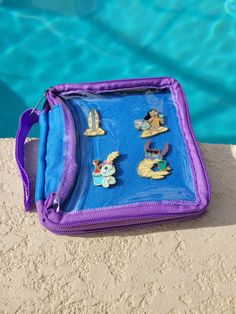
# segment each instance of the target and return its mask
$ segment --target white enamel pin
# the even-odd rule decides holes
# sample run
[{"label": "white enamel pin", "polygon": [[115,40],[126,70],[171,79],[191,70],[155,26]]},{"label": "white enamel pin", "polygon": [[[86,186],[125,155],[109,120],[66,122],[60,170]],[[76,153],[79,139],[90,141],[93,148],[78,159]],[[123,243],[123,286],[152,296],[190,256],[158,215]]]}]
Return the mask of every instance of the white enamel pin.
[{"label": "white enamel pin", "polygon": [[146,115],[143,119],[138,119],[134,121],[134,126],[137,130],[141,131],[141,137],[144,138],[151,137],[156,135],[160,133],[166,132],[169,128],[162,126],[164,123],[164,115],[159,113],[157,109],[151,109]]},{"label": "white enamel pin", "polygon": [[93,160],[94,169],[92,173],[94,185],[99,186],[104,186],[102,187],[107,188],[111,185],[117,184],[116,183],[116,178],[112,175],[115,175],[116,171],[116,169],[114,165],[113,166],[113,161],[119,156],[119,152],[113,152],[107,156],[107,159],[102,162],[98,160]]},{"label": "white enamel pin", "polygon": [[100,124],[100,120],[99,115],[96,109],[92,109],[89,111],[88,118],[88,128],[84,131],[84,135],[87,136],[95,136],[104,135],[105,133],[105,131],[99,126]]},{"label": "white enamel pin", "polygon": [[[162,158],[168,153],[169,149],[169,145],[165,143],[162,150],[158,149],[154,149],[150,148],[150,143],[149,141],[145,143],[144,150],[145,155],[143,160],[139,163],[137,170],[138,175],[142,177],[156,179],[162,179],[170,173],[171,168],[167,166],[167,162]],[[157,171],[153,171],[153,166],[157,166]]]}]

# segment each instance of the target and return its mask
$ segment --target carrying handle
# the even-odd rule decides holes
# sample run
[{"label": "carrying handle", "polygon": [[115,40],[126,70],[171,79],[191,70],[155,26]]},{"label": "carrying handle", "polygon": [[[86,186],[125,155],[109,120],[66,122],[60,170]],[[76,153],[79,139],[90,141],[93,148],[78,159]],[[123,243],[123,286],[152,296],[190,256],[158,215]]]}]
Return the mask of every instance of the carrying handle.
[{"label": "carrying handle", "polygon": [[16,160],[21,176],[23,185],[24,197],[24,201],[25,211],[29,211],[30,209],[31,204],[30,189],[30,185],[29,178],[25,170],[24,163],[24,144],[27,136],[31,128],[34,124],[38,123],[39,119],[39,111],[37,110],[32,111],[32,109],[28,109],[22,113],[19,119],[18,130],[17,129],[16,139],[15,154]]}]

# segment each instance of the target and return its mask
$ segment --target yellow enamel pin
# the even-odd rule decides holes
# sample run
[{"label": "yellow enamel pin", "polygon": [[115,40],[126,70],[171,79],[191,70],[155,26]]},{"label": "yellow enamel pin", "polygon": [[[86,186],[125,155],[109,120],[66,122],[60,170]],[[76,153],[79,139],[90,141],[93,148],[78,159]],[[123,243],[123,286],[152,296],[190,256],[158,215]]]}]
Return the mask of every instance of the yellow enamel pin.
[{"label": "yellow enamel pin", "polygon": [[84,135],[87,136],[100,136],[105,134],[105,132],[100,126],[100,120],[99,115],[96,109],[92,109],[89,111],[88,118],[88,128],[84,131]]},{"label": "yellow enamel pin", "polygon": [[141,138],[145,138],[154,136],[161,133],[165,132],[169,129],[168,128],[163,126],[164,122],[164,115],[159,113],[157,109],[151,109],[146,115],[143,119],[138,119],[134,121],[134,125],[137,130],[141,131]]},{"label": "yellow enamel pin", "polygon": [[[145,155],[143,160],[139,163],[137,170],[138,175],[142,177],[156,179],[162,179],[169,174],[171,169],[167,164],[166,159],[165,161],[163,157],[167,154],[169,150],[169,145],[165,143],[162,149],[163,150],[158,149],[154,149],[150,148],[150,143],[149,141],[145,143],[144,150]],[[154,171],[152,167],[157,166],[157,171]]]}]

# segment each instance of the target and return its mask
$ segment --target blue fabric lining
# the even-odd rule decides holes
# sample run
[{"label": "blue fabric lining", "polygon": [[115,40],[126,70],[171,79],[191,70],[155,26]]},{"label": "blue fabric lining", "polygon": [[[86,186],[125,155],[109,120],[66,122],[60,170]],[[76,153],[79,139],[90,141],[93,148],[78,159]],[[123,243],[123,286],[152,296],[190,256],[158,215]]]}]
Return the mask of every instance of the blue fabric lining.
[{"label": "blue fabric lining", "polygon": [[45,112],[41,112],[39,118],[40,134],[39,138],[38,151],[37,172],[36,178],[35,197],[35,201],[42,200],[44,199],[44,190],[45,168],[46,164],[45,160],[46,146],[48,127],[48,114]]},{"label": "blue fabric lining", "polygon": [[48,112],[48,131],[47,142],[46,155],[45,184],[44,197],[46,198],[51,192],[56,192],[59,186],[62,174],[64,167],[64,152],[65,128],[63,114],[61,106],[55,106]]}]

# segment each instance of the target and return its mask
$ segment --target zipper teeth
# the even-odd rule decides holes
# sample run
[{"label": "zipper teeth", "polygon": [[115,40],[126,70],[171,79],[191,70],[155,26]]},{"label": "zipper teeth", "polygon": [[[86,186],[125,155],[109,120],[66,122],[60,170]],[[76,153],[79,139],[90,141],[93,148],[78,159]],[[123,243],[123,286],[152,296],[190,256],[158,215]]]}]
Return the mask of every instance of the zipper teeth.
[{"label": "zipper teeth", "polygon": [[64,96],[70,95],[87,96],[94,95],[113,92],[124,91],[131,90],[135,90],[139,91],[141,89],[139,88],[148,89],[161,90],[166,88],[169,86],[167,85],[160,87],[162,88],[151,85],[139,85],[141,86],[131,87],[115,88],[107,90],[100,90],[78,89],[71,91],[63,92],[59,95]]},{"label": "zipper teeth", "polygon": [[[104,81],[94,82],[81,83],[75,84],[71,84],[72,86],[77,85],[80,87],[82,85],[91,85],[92,87],[97,84],[102,84],[106,83],[111,84],[121,84],[119,83],[125,84],[129,83],[130,84],[135,84],[135,86],[131,86],[130,88],[134,88],[142,86],[145,87],[149,87],[159,89],[168,88],[175,82],[179,83],[175,80],[176,79],[169,77],[164,76],[160,77],[138,78],[128,79],[108,80]],[[170,82],[164,84],[159,87],[156,86],[157,82],[161,82],[163,80],[167,80]],[[54,87],[50,87],[50,89],[56,89],[60,88],[66,84],[62,84],[60,85],[55,85]],[[125,87],[121,89],[127,89],[130,87]],[[153,81],[149,83],[151,79]],[[155,80],[155,83],[152,82]],[[83,90],[87,90],[86,88]]]},{"label": "zipper teeth", "polygon": [[[65,157],[64,164],[64,169],[62,177],[62,179],[56,193],[56,200],[58,203],[58,205],[62,204],[66,199],[73,187],[74,183],[69,180],[70,184],[64,185],[62,180],[64,180],[68,178],[68,171],[69,167],[68,164],[72,162]],[[67,120],[67,125],[69,119],[73,120],[71,110],[64,104],[62,104],[62,108],[64,113],[65,125],[65,131],[66,136],[69,136],[67,127],[66,126],[66,122]],[[68,150],[75,149],[76,145],[77,145],[76,132],[76,125],[75,128],[75,138],[72,138],[71,141],[70,145],[70,149],[67,147],[68,143],[67,141],[66,145],[66,149]],[[75,177],[78,170],[78,165],[76,162],[77,166],[74,170],[75,171],[74,175]],[[68,184],[68,179],[67,182]]]},{"label": "zipper teeth", "polygon": [[[136,226],[153,223],[168,221],[168,222],[177,221],[182,218],[189,217],[197,217],[204,213],[206,211],[204,210],[196,212],[188,213],[174,214],[176,215],[170,214],[165,214],[153,215],[141,216],[129,217],[122,219],[100,220],[99,224],[103,224],[107,223],[129,221],[141,219],[141,218],[146,219],[157,219],[152,221],[144,222],[140,221],[140,223],[127,225],[112,226],[106,227],[108,228],[88,229],[82,230],[78,228],[79,226],[78,224],[77,226],[71,225],[63,226],[59,225],[57,231],[54,226],[59,224],[48,223],[47,226],[50,230],[58,234],[72,234],[79,233],[96,232],[103,231],[111,229],[120,229],[126,227],[132,226]],[[96,222],[93,222],[89,224],[83,223],[81,223],[80,226],[86,226],[98,224]],[[167,220],[157,220],[159,219],[157,218],[166,217],[170,217],[168,216],[172,216],[172,218]],[[71,230],[65,230],[65,229],[69,228]],[[48,226],[52,226],[51,230],[50,227]]]},{"label": "zipper teeth", "polygon": [[190,115],[188,109],[186,101],[186,98],[183,92],[182,88],[180,88],[182,97],[184,100],[184,105],[185,103],[184,109],[187,116],[187,120],[189,129],[191,134],[191,136],[193,140],[195,148],[198,154],[205,177],[205,179],[207,186],[207,191],[208,201],[210,200],[211,196],[211,186],[209,181],[206,167],[201,153],[194,134],[193,131],[190,119]]},{"label": "zipper teeth", "polygon": [[[210,200],[211,194],[211,186],[209,181],[206,167],[201,154],[200,149],[197,143],[192,130],[191,125],[190,123],[190,130],[193,140],[194,138],[194,143],[200,160],[202,168],[204,173],[207,186],[207,190],[208,200]],[[188,120],[190,120],[189,117]]]},{"label": "zipper teeth", "polygon": [[[79,121],[76,114],[75,114],[70,106],[67,106],[64,102],[63,105],[66,109],[68,111],[70,111],[70,113],[76,121],[73,121],[75,125],[75,129],[74,127],[75,133],[75,141],[76,141],[74,145],[77,147],[79,142],[80,144],[81,142],[80,138],[79,136],[77,124],[79,125]],[[80,150],[76,149],[76,154],[75,161],[76,159],[77,168],[76,177],[79,178],[81,170],[81,157]],[[73,193],[70,195],[71,197],[74,192],[74,188],[76,188],[77,184],[77,183],[74,182],[73,186],[75,187],[70,191]],[[59,189],[56,193],[57,196],[60,197],[60,192]],[[71,198],[70,196],[69,204],[71,204]],[[65,197],[65,199],[65,204],[67,201]]]},{"label": "zipper teeth", "polygon": [[[153,219],[163,217],[168,217],[170,216],[178,218],[188,216],[192,216],[197,215],[205,211],[205,208],[204,210],[186,213],[177,213],[175,214],[171,213],[163,214],[143,215],[136,216],[122,217],[118,218],[104,219],[99,221],[99,224],[111,223],[116,222],[129,221],[141,219]],[[75,229],[81,226],[85,226],[96,225],[98,221],[91,220],[86,222],[82,222],[74,224],[69,224],[63,225],[56,223],[51,222],[47,217],[47,224],[50,226],[57,227],[60,229],[72,228]]]}]

